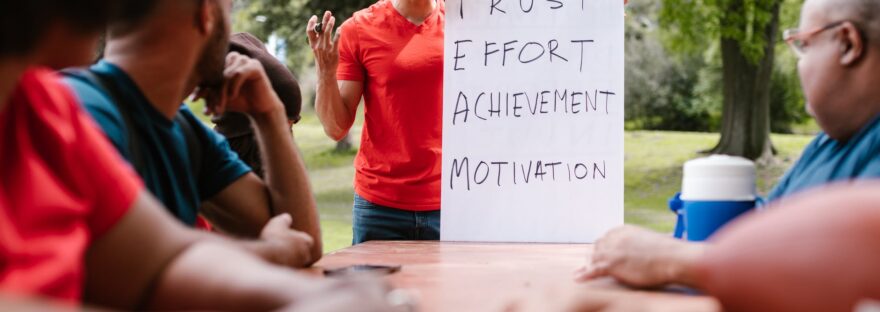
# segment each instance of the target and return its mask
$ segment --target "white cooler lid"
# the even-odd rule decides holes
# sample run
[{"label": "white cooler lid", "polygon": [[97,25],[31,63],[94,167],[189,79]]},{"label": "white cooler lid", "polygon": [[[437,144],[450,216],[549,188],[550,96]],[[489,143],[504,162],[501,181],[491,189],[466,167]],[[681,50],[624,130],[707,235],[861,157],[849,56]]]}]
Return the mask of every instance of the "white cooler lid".
[{"label": "white cooler lid", "polygon": [[707,157],[691,160],[685,163],[683,171],[681,200],[728,201],[750,201],[756,198],[756,170],[753,162],[745,158],[725,155],[715,155]]}]

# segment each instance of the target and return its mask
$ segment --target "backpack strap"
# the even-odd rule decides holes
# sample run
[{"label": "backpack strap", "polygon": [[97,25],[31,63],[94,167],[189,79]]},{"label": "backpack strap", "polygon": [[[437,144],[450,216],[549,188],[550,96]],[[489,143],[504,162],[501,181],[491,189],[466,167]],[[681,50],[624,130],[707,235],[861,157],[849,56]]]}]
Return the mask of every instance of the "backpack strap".
[{"label": "backpack strap", "polygon": [[126,133],[127,143],[127,148],[131,158],[130,162],[136,171],[142,175],[147,172],[146,163],[143,156],[141,148],[142,146],[138,129],[134,122],[131,104],[126,100],[121,91],[112,79],[96,73],[89,69],[85,68],[71,68],[60,71],[65,76],[84,80],[102,91],[109,96],[111,102],[118,110],[122,116]]}]

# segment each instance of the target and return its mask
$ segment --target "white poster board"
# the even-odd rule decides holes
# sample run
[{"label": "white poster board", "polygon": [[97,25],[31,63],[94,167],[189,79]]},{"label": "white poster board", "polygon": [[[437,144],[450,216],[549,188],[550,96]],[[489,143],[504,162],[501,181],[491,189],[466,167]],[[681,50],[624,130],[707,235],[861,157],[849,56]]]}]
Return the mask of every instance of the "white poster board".
[{"label": "white poster board", "polygon": [[624,32],[623,0],[447,0],[445,37],[441,237],[447,241],[525,242],[592,242],[613,227],[623,224]]}]

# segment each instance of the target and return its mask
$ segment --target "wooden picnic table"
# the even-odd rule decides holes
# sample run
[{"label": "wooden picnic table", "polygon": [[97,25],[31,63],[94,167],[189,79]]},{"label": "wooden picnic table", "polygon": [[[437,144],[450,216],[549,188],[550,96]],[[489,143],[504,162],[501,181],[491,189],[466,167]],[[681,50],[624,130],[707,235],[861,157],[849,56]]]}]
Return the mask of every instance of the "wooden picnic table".
[{"label": "wooden picnic table", "polygon": [[[668,301],[671,306],[690,296],[658,292],[641,292],[626,288],[609,279],[578,285],[573,279],[574,270],[584,265],[592,250],[592,245],[582,244],[528,244],[494,243],[372,241],[327,254],[315,266],[314,270],[333,269],[359,264],[384,265],[402,265],[401,271],[386,277],[393,287],[408,290],[417,296],[420,311],[504,311],[514,306],[530,306],[521,310],[541,310],[556,303],[552,302],[573,291],[586,292],[623,292],[653,297]],[[546,300],[548,305],[520,304],[530,300]]]}]

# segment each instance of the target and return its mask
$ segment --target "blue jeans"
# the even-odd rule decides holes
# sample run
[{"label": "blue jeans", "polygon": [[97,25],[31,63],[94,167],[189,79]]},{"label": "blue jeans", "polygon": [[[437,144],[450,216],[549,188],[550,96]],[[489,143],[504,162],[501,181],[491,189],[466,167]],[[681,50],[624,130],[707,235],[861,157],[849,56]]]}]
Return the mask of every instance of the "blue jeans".
[{"label": "blue jeans", "polygon": [[381,206],[370,202],[355,193],[353,209],[353,245],[372,240],[440,240],[440,210],[417,212],[403,210]]}]

